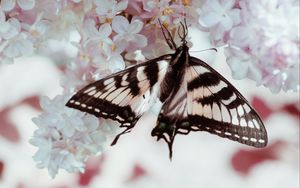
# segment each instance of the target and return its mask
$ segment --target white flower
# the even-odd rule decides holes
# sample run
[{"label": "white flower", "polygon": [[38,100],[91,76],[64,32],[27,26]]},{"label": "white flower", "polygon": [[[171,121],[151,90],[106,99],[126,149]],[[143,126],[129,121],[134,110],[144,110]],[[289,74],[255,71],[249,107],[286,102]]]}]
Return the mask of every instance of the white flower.
[{"label": "white flower", "polygon": [[126,9],[128,5],[128,1],[126,0],[119,1],[119,2],[115,0],[104,0],[98,1],[100,0],[94,0],[94,2],[97,8],[96,9],[96,13],[101,16],[103,16],[106,18],[112,19],[113,18],[120,12]]},{"label": "white flower", "polygon": [[38,168],[48,168],[49,173],[53,178],[57,174],[59,169],[64,169],[70,172],[74,172],[78,171],[83,172],[85,164],[83,163],[92,155],[94,155],[102,151],[107,136],[113,133],[113,129],[104,128],[99,125],[99,120],[95,117],[91,115],[85,115],[85,113],[66,107],[65,104],[69,98],[69,96],[57,96],[52,100],[46,97],[41,98],[41,106],[44,111],[39,117],[33,118],[33,122],[39,127],[34,133],[33,137],[30,141],[31,143],[39,148],[33,158],[38,162]]},{"label": "white flower", "polygon": [[34,50],[32,41],[27,38],[29,38],[27,33],[23,32],[21,32],[21,25],[20,21],[14,18],[10,18],[10,19],[6,21],[4,13],[3,13],[0,8],[0,25],[3,27],[0,27],[0,58],[2,63],[5,62],[12,62],[13,58],[30,55],[32,54]]},{"label": "white flower", "polygon": [[100,76],[103,71],[109,70],[111,72],[116,72],[124,69],[125,68],[125,64],[122,56],[117,51],[113,50],[113,48],[111,45],[105,44],[102,47],[102,49],[100,55],[95,57],[93,60],[93,66],[97,68],[97,69],[95,72],[95,74],[100,74],[98,75],[94,75],[98,78],[100,78],[104,75]]},{"label": "white flower", "polygon": [[4,11],[10,11],[14,8],[17,3],[19,7],[24,10],[30,10],[34,8],[35,4],[35,0],[1,0],[1,5]]},{"label": "white flower", "polygon": [[84,42],[87,43],[92,42],[102,44],[104,43],[111,44],[113,43],[111,39],[108,37],[111,35],[112,31],[110,24],[106,23],[102,24],[99,28],[99,29],[96,28],[96,24],[94,20],[90,19],[89,19],[84,22],[84,31],[86,32],[87,36],[85,36],[85,38],[89,38]]},{"label": "white flower", "polygon": [[234,8],[235,0],[207,0],[205,4],[203,6],[200,12],[200,24],[204,27],[208,29],[212,32],[212,36],[215,43],[219,45],[224,43],[223,38],[225,33],[229,31],[233,26],[238,24],[240,21],[240,13],[239,9]]},{"label": "white flower", "polygon": [[146,46],[147,44],[147,38],[140,34],[136,34],[141,31],[143,26],[143,22],[139,20],[134,20],[129,24],[128,20],[125,17],[121,16],[117,16],[113,19],[112,23],[112,27],[113,29],[117,34],[113,39],[117,46],[118,50],[122,52],[122,51],[127,50],[125,51],[131,52]]}]

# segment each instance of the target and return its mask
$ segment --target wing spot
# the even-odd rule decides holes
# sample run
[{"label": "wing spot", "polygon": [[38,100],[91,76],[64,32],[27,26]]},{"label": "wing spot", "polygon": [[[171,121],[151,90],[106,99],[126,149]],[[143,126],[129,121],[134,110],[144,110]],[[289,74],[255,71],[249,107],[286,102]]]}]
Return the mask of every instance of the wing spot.
[{"label": "wing spot", "polygon": [[249,138],[244,136],[241,138],[244,140],[249,140]]},{"label": "wing spot", "polygon": [[258,142],[261,143],[265,143],[265,140],[259,139]]},{"label": "wing spot", "polygon": [[100,111],[100,109],[96,108],[95,107],[94,111],[99,113]]},{"label": "wing spot", "polygon": [[77,101],[76,100],[75,105],[80,105],[81,103]]},{"label": "wing spot", "polygon": [[216,133],[221,134],[221,131],[219,130],[214,130]]},{"label": "wing spot", "polygon": [[69,103],[74,103],[76,101],[74,100],[70,100]]},{"label": "wing spot", "polygon": [[257,142],[257,139],[255,138],[250,138],[250,141],[255,142]]},{"label": "wing spot", "polygon": [[81,107],[86,108],[88,106],[85,104],[81,104]]},{"label": "wing spot", "polygon": [[88,109],[92,109],[93,107],[92,106],[88,106]]},{"label": "wing spot", "polygon": [[240,138],[240,136],[236,134],[235,133],[234,137],[239,138]]},{"label": "wing spot", "polygon": [[233,135],[231,133],[227,132],[226,132],[224,134],[229,136]]}]

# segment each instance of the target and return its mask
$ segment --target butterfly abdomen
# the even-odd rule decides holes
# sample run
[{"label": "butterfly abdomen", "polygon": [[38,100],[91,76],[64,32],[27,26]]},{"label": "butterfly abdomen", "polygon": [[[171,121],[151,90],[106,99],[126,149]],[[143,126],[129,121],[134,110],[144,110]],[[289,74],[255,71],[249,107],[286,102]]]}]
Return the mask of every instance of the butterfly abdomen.
[{"label": "butterfly abdomen", "polygon": [[181,84],[182,84],[186,66],[187,66],[188,55],[188,51],[178,50],[172,55],[172,58],[170,62],[170,65],[168,69],[164,79],[162,82],[160,89],[160,96],[159,98],[161,102],[163,102],[167,100],[167,98],[172,98],[172,95],[176,94],[179,89]]}]

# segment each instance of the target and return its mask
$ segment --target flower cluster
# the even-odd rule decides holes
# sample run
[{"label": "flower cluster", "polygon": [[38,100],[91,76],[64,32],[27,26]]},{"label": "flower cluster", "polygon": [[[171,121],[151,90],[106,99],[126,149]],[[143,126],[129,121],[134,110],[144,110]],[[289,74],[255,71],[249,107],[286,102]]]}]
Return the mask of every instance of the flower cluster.
[{"label": "flower cluster", "polygon": [[105,142],[108,136],[114,133],[114,126],[105,125],[105,121],[99,124],[99,120],[95,117],[91,115],[86,115],[82,112],[66,107],[65,104],[69,98],[68,96],[64,96],[58,95],[52,100],[46,97],[41,98],[41,106],[44,112],[38,117],[33,119],[33,122],[38,125],[39,129],[35,131],[33,138],[29,141],[34,145],[40,148],[39,149],[34,156],[34,160],[38,162],[38,168],[48,168],[49,173],[53,178],[57,173],[59,168],[67,170],[69,172],[84,171],[85,164],[84,163],[90,155],[95,155],[102,151]]},{"label": "flower cluster", "polygon": [[211,33],[213,43],[219,46],[226,45],[225,52],[226,57],[234,78],[241,79],[247,77],[256,81],[258,85],[264,85],[274,92],[285,91],[290,90],[299,91],[299,64],[299,49],[300,45],[299,36],[299,2],[295,0],[288,0],[284,1],[278,0],[264,0],[254,1],[232,0],[225,1],[223,0],[210,0],[205,2],[200,11],[200,24]]},{"label": "flower cluster", "polygon": [[[139,59],[151,59],[171,52],[162,34],[160,23],[166,27],[174,37],[174,41],[180,41],[176,28],[186,19],[187,25],[208,30],[211,34],[213,43],[218,46],[226,46],[227,61],[233,73],[234,78],[240,79],[248,77],[270,88],[274,91],[285,90],[299,90],[299,24],[295,18],[299,11],[299,7],[296,0],[264,0],[254,1],[232,0],[208,0],[204,2],[196,0],[0,0],[0,63],[12,63],[15,58],[26,56],[41,52],[46,49],[50,52],[49,43],[53,41],[64,41],[68,42],[76,47],[77,53],[71,63],[63,66],[64,76],[61,81],[63,93],[52,100],[45,98],[40,99],[43,112],[39,117],[32,119],[38,128],[30,142],[39,148],[33,159],[39,162],[38,167],[49,168],[49,172],[53,178],[60,168],[71,172],[84,170],[84,163],[88,157],[101,152],[107,136],[113,134],[114,130],[106,130],[103,121],[96,118],[68,108],[64,106],[70,95],[87,84],[119,70],[124,69],[129,63],[137,63]],[[72,39],[73,34],[79,36],[77,41]]]}]

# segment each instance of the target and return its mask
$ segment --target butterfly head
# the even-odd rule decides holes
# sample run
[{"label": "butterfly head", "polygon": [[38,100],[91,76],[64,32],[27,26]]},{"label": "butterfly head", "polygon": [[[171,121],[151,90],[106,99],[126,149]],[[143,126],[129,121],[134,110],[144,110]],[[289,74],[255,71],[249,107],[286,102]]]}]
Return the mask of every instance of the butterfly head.
[{"label": "butterfly head", "polygon": [[188,35],[188,29],[186,21],[186,19],[183,20],[185,21],[180,22],[180,25],[177,30],[177,33],[181,40],[181,46],[179,47],[177,47],[176,42],[175,44],[174,39],[171,33],[167,28],[166,26],[162,24],[160,20],[158,20],[162,30],[162,33],[168,45],[172,50],[176,50],[180,48],[187,48],[188,51],[187,41],[186,39]]}]

